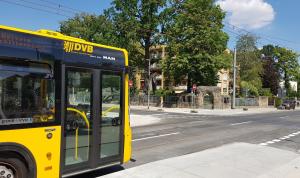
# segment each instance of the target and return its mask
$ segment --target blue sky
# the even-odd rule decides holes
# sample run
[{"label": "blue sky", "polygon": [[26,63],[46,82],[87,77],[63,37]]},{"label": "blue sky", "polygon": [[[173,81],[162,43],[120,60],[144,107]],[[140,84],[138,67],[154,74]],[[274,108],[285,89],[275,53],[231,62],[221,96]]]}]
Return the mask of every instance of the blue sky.
[{"label": "blue sky", "polygon": [[[246,30],[255,34],[260,37],[258,45],[260,47],[263,45],[270,43],[276,44],[290,48],[300,53],[300,22],[298,18],[300,18],[300,13],[299,9],[300,5],[300,0],[229,0],[217,0],[223,3],[222,7],[227,13],[225,30],[230,36],[230,40],[228,44],[228,48],[234,48],[236,37]],[[111,0],[86,0],[30,0],[0,0],[0,24],[32,30],[44,29],[57,30],[59,29],[59,22],[68,19],[66,17],[55,14],[56,13],[64,14],[71,17],[73,15],[67,11],[77,12],[81,11],[98,14],[102,13],[102,11],[110,6]],[[15,4],[11,4],[11,2],[37,8],[45,8],[36,4],[42,4],[51,7],[46,9],[54,13],[49,13],[36,10],[19,6]],[[64,7],[70,7],[73,9],[63,8],[65,10],[59,10],[58,3]]]},{"label": "blue sky", "polygon": [[[266,11],[262,10],[258,10],[262,5],[257,2],[269,4],[272,7],[274,15],[273,19],[265,25],[258,28],[251,28],[251,25],[241,25],[243,29],[252,32],[257,35],[260,39],[258,45],[260,47],[266,44],[271,43],[290,48],[300,53],[300,34],[299,36],[300,28],[300,21],[296,19],[300,18],[300,11],[299,13],[300,1],[298,0],[243,0],[222,0],[224,1],[228,1],[231,6],[230,1],[240,2],[245,1],[256,1],[256,4],[257,5],[253,5],[253,9],[247,9],[241,12],[247,16],[244,22],[251,22],[252,19],[254,24],[256,22],[261,18],[267,17],[270,13]],[[244,32],[242,30],[238,29],[226,24],[225,31],[229,34],[231,38],[229,43],[229,47],[232,48],[234,47],[237,35],[229,31],[229,30],[239,34]],[[226,22],[230,22],[229,17],[231,16],[231,12],[227,12]],[[236,7],[239,9],[244,9],[241,7]],[[239,3],[236,4],[239,5]]]},{"label": "blue sky", "polygon": [[[103,12],[103,9],[110,7],[111,0],[0,0],[0,24],[10,26],[22,28],[32,30],[44,29],[55,30],[59,30],[59,22],[67,19],[68,17],[63,16],[55,14],[55,13],[66,14],[66,16],[72,16],[73,12],[82,12],[80,11],[91,13],[99,14]],[[16,5],[17,4],[6,3],[8,2],[12,2],[38,8],[46,9],[54,13],[50,13],[49,13]],[[59,10],[58,4],[62,5],[63,10]],[[69,7],[76,10],[73,10],[63,7]],[[36,4],[42,4],[44,7],[42,7]],[[53,7],[50,9],[45,7],[46,6]],[[27,2],[33,2],[34,4]],[[51,1],[53,3],[47,3]]]}]

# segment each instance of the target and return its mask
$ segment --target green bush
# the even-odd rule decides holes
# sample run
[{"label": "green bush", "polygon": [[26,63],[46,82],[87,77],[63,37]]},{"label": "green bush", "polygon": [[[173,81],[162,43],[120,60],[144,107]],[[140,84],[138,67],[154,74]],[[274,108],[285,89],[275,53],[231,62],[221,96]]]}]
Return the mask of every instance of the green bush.
[{"label": "green bush", "polygon": [[299,95],[299,93],[297,91],[289,90],[287,94],[288,97],[298,97]]},{"label": "green bush", "polygon": [[241,88],[245,90],[248,90],[250,96],[259,96],[259,92],[257,88],[252,84],[248,82],[244,81],[242,81],[241,84]]},{"label": "green bush", "polygon": [[159,89],[155,91],[155,95],[161,97],[168,96],[172,94],[172,91],[170,90]]},{"label": "green bush", "polygon": [[275,98],[275,106],[276,108],[280,106],[282,103],[283,102],[281,98]]},{"label": "green bush", "polygon": [[262,88],[261,90],[260,88],[259,95],[262,96],[272,97],[273,95],[270,89],[271,88]]}]

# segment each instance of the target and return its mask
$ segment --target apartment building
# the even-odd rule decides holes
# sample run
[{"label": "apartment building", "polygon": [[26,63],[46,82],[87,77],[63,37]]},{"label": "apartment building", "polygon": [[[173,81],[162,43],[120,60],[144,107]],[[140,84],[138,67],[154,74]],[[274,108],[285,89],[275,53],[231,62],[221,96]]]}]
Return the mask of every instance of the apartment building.
[{"label": "apartment building", "polygon": [[[150,49],[150,54],[152,62],[151,63],[150,69],[151,73],[151,78],[150,87],[152,90],[153,86],[151,85],[155,85],[157,90],[158,89],[165,89],[167,88],[174,91],[176,93],[181,93],[186,91],[187,89],[187,77],[184,78],[177,84],[169,78],[169,76],[164,75],[164,72],[163,72],[159,62],[161,60],[165,60],[167,56],[167,49],[166,51],[167,46],[165,45],[158,45],[160,46],[155,46]],[[229,78],[230,73],[229,70],[221,69],[218,73],[219,78],[219,82],[217,86],[221,88],[221,94],[224,95],[229,95],[229,84],[230,76]],[[136,79],[137,83],[136,88],[142,92],[142,91],[146,91],[147,86],[148,82],[148,76],[147,71],[138,71],[136,74]]]},{"label": "apartment building", "polygon": [[229,89],[230,75],[230,71],[227,69],[223,69],[218,72],[219,79],[219,83],[217,85],[220,89],[221,87],[221,95],[229,95]]}]

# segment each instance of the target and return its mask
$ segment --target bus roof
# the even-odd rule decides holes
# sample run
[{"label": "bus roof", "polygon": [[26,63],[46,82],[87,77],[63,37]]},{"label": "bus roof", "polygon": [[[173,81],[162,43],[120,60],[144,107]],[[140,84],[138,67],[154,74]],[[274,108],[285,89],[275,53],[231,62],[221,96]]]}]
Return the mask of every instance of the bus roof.
[{"label": "bus roof", "polygon": [[105,48],[122,51],[127,51],[124,49],[111,46],[105,45],[89,42],[85,40],[78,38],[73,37],[64,35],[58,32],[44,29],[36,30],[38,31],[33,31],[17,28],[8,26],[0,25],[0,29],[1,29],[18,32],[23,33],[40,36],[43,37],[52,38],[60,40],[64,40],[81,43],[91,45],[97,47]]},{"label": "bus roof", "polygon": [[[125,49],[89,42],[82,39],[64,35],[58,32],[42,29],[37,31],[33,31],[27,30],[6,26],[0,25],[0,46],[9,47],[5,49],[3,47],[0,51],[2,55],[6,56],[15,57],[16,53],[12,49],[14,48],[18,50],[21,55],[26,53],[19,51],[22,49],[25,50],[31,50],[31,57],[35,51],[47,54],[54,55],[56,59],[64,60],[66,62],[73,62],[96,64],[106,64],[128,66],[128,53]],[[65,56],[58,56],[62,54]]]}]

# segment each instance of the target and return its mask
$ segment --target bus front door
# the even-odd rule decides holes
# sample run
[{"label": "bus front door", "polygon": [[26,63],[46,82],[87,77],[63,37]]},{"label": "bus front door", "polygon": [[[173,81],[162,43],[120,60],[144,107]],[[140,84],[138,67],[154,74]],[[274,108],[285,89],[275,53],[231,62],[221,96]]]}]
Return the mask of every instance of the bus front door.
[{"label": "bus front door", "polygon": [[123,88],[122,73],[114,72],[105,72],[98,69],[86,69],[74,67],[65,67],[65,100],[64,133],[63,143],[64,147],[63,154],[64,156],[63,161],[64,165],[63,170],[64,174],[91,169],[122,162],[122,143],[123,123],[122,111],[123,105],[122,94]]}]

